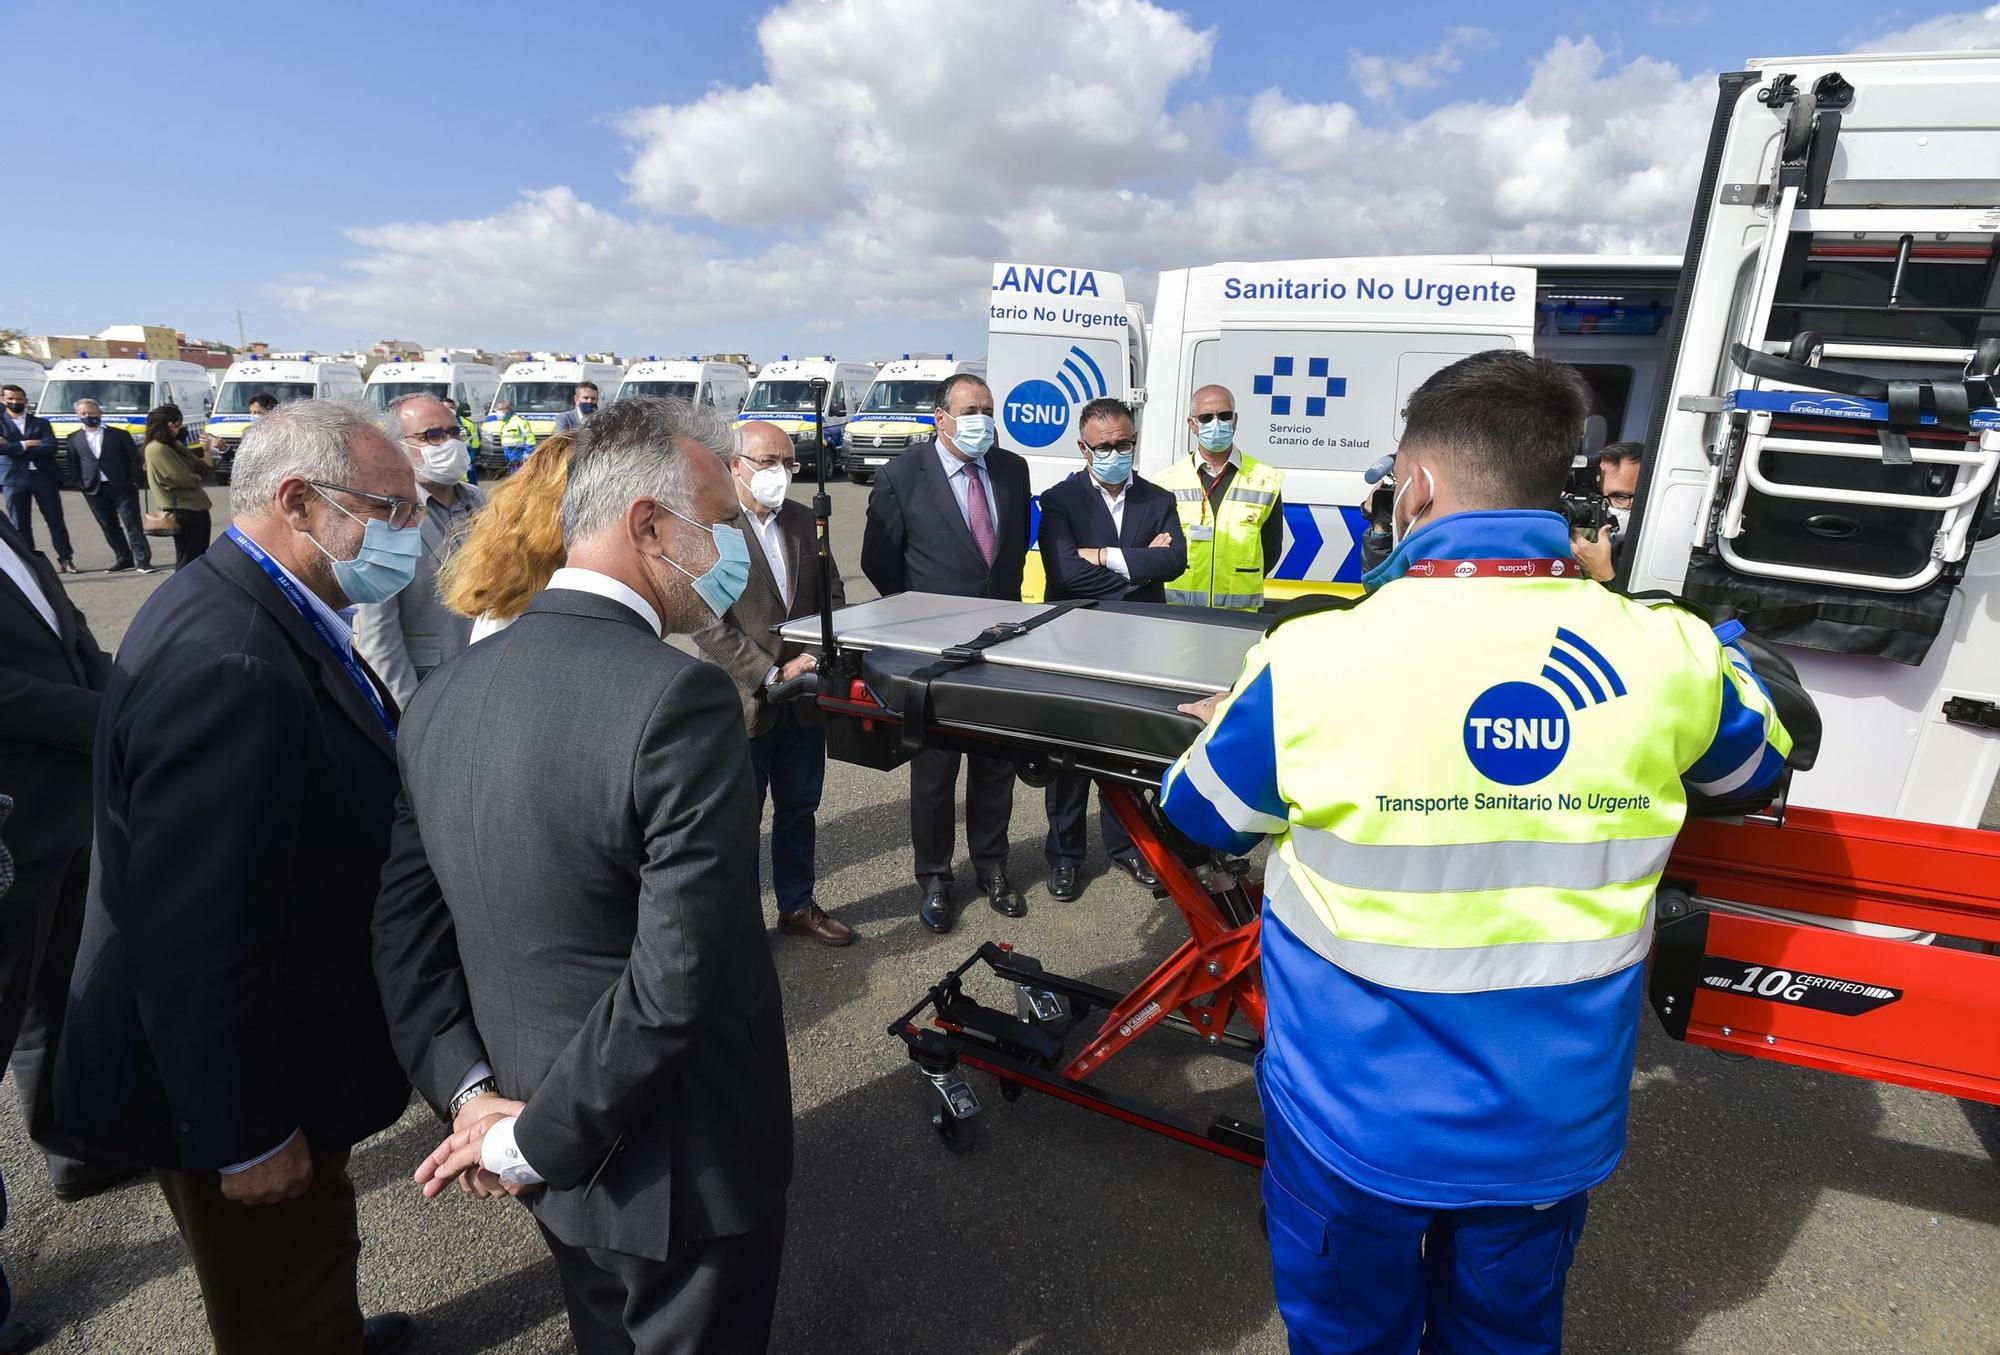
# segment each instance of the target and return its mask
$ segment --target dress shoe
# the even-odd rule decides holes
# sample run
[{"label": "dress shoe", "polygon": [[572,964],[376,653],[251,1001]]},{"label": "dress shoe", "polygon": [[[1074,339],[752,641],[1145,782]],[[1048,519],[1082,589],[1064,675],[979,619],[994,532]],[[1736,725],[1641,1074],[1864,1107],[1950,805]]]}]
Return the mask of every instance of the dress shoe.
[{"label": "dress shoe", "polygon": [[38,1328],[26,1322],[9,1319],[0,1322],[0,1355],[17,1355],[40,1346],[46,1335]]},{"label": "dress shoe", "polygon": [[132,571],[135,567],[132,561],[121,562],[115,563],[106,570],[107,573],[114,573]]},{"label": "dress shoe", "polygon": [[414,1337],[417,1329],[414,1320],[401,1312],[389,1312],[364,1320],[362,1331],[362,1355],[389,1355],[406,1347]]},{"label": "dress shoe", "polygon": [[71,1203],[90,1198],[136,1179],[145,1173],[145,1169],[137,1166],[116,1166],[52,1183],[53,1193],[60,1202]]},{"label": "dress shoe", "polygon": [[1145,888],[1154,889],[1158,887],[1159,881],[1155,873],[1143,857],[1135,855],[1130,857],[1114,857],[1112,862]]},{"label": "dress shoe", "polygon": [[1066,865],[1051,868],[1045,889],[1051,898],[1060,901],[1072,901],[1079,897],[1081,891],[1078,868],[1072,865]]},{"label": "dress shoe", "polygon": [[136,567],[135,572],[140,575],[150,575],[156,572],[155,567],[148,565],[141,565]]},{"label": "dress shoe", "polygon": [[781,930],[810,938],[824,945],[836,947],[846,946],[854,941],[856,934],[851,928],[824,912],[816,902],[810,901],[802,909],[780,914],[779,925]]},{"label": "dress shoe", "polygon": [[924,925],[935,933],[942,934],[951,931],[954,921],[948,885],[938,884],[927,889],[920,906],[919,916]]},{"label": "dress shoe", "polygon": [[58,562],[58,570],[60,574],[74,575],[80,572],[71,559],[65,559]]},{"label": "dress shoe", "polygon": [[1003,872],[996,872],[979,880],[980,889],[988,895],[994,911],[1011,918],[1024,917],[1027,911],[1025,900],[1011,885]]}]

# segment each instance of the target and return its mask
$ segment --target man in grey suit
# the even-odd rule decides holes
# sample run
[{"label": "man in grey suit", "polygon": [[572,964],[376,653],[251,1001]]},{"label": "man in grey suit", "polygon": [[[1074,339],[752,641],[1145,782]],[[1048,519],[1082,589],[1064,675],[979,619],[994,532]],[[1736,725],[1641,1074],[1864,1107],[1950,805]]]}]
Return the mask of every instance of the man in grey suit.
[{"label": "man in grey suit", "polygon": [[560,514],[569,560],[516,623],[436,670],[405,713],[397,746],[405,784],[375,920],[375,964],[398,1053],[414,1085],[455,1129],[416,1172],[428,1195],[457,1179],[469,1194],[522,1194],[555,1257],[579,1351],[757,1351],[768,1343],[793,1155],[789,1078],[779,990],[756,893],[754,784],[737,693],[724,672],[660,642],[705,626],[740,597],[750,567],[728,469],[731,430],[715,411],[641,397],[609,407],[579,434]]},{"label": "man in grey suit", "polygon": [[407,708],[421,680],[434,668],[469,645],[473,621],[449,610],[437,595],[437,573],[469,532],[472,515],[486,504],[484,491],[463,481],[470,461],[455,409],[441,398],[417,393],[395,400],[388,408],[401,433],[400,446],[412,465],[426,507],[420,525],[423,550],[410,585],[386,601],[359,606],[354,623],[354,649],[387,685],[400,705]]},{"label": "man in grey suit", "polygon": [[574,408],[558,413],[554,426],[554,432],[579,431],[588,419],[596,413],[600,400],[600,390],[594,382],[584,381],[577,386]]},{"label": "man in grey suit", "polygon": [[[770,689],[816,668],[816,657],[799,645],[778,639],[772,627],[793,618],[818,614],[821,602],[815,521],[808,507],[786,496],[798,466],[791,437],[770,422],[754,421],[738,427],[733,486],[744,514],[739,527],[750,549],[752,572],[744,594],[722,619],[694,634],[697,645],[735,679],[743,706],[757,788],[759,819],[767,792],[772,802],[771,858],[780,929],[833,947],[849,945],[856,937],[852,929],[823,911],[815,897],[815,818],[823,790],[827,739],[820,712],[811,700],[770,701]],[[835,608],[845,605],[844,587],[836,565],[831,571],[830,596]]]}]

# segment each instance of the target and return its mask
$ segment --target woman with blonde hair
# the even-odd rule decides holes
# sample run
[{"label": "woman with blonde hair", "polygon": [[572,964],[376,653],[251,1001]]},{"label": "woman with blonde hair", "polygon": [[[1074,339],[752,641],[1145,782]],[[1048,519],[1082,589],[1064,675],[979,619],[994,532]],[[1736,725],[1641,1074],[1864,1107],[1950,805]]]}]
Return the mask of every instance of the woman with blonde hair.
[{"label": "woman with blonde hair", "polygon": [[470,640],[475,643],[513,623],[566,559],[559,518],[573,447],[573,435],[566,430],[540,442],[516,472],[492,489],[485,507],[477,514],[465,542],[439,572],[439,593],[448,608],[475,621]]}]

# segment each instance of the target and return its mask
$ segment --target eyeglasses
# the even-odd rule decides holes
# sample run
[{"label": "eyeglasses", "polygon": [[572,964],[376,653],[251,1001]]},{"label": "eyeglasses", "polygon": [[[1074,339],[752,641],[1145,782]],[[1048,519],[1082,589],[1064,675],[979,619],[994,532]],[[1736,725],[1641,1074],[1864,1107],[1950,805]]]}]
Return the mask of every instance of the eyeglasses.
[{"label": "eyeglasses", "polygon": [[1633,504],[1635,495],[1631,492],[1612,492],[1605,495],[1607,502],[1614,506],[1628,508]]},{"label": "eyeglasses", "polygon": [[455,427],[434,427],[414,433],[404,434],[404,441],[420,441],[428,445],[438,446],[458,436],[461,431]]},{"label": "eyeglasses", "polygon": [[796,475],[799,469],[799,463],[794,459],[787,458],[782,460],[762,459],[745,455],[742,460],[757,470],[765,470],[781,467],[789,474]]},{"label": "eyeglasses", "polygon": [[1223,410],[1209,413],[1190,415],[1198,425],[1207,425],[1217,420],[1235,421],[1235,410]]},{"label": "eyeglasses", "polygon": [[326,482],[308,481],[315,489],[340,493],[380,506],[386,510],[386,520],[391,529],[399,529],[409,526],[420,510],[421,505],[413,501],[397,497],[374,494],[345,486]]},{"label": "eyeglasses", "polygon": [[1136,447],[1136,439],[1124,439],[1116,442],[1099,445],[1090,444],[1086,442],[1082,444],[1085,450],[1094,456],[1103,456],[1109,454],[1124,454],[1133,452]]}]

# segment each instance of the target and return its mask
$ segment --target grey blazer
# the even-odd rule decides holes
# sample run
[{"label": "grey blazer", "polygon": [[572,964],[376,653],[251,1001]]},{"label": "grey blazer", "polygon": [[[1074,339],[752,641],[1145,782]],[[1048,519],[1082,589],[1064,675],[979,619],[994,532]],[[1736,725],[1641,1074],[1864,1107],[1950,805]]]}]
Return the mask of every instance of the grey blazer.
[{"label": "grey blazer", "polygon": [[[783,621],[820,612],[820,590],[815,523],[810,508],[795,500],[788,500],[776,511],[785,549],[787,574],[793,585],[793,599],[787,607],[746,509],[741,528],[750,552],[751,576],[744,594],[722,619],[692,637],[705,654],[728,672],[736,684],[742,704],[746,731],[753,737],[772,728],[777,711],[763,697],[763,684],[772,666],[780,667],[806,650],[805,646],[781,642],[770,629]],[[793,704],[800,722],[816,725],[822,718],[814,702],[804,699]],[[836,609],[845,605],[844,584],[835,561],[832,573],[831,596]]]},{"label": "grey blazer", "polygon": [[518,1148],[549,1185],[528,1202],[538,1221],[564,1242],[663,1260],[678,1242],[748,1232],[780,1206],[792,1169],[791,1099],[780,993],[757,891],[758,824],[748,747],[733,686],[719,670],[664,644],[629,607],[591,593],[545,590],[515,623],[446,663],[421,686],[397,738],[404,787],[374,920],[375,965],[397,1054],[416,1089],[441,1112],[476,1062],[490,1063],[502,1094],[528,1103],[516,1128]]},{"label": "grey blazer", "polygon": [[[388,686],[399,704],[407,708],[415,694],[421,675],[465,649],[470,644],[472,621],[449,610],[437,595],[437,571],[461,540],[469,518],[453,517],[458,539],[447,539],[446,529],[427,508],[420,524],[424,551],[410,585],[386,602],[360,605],[356,610],[353,638],[355,651]],[[474,514],[486,504],[485,491],[475,485],[459,484],[456,491],[467,498]]]}]

